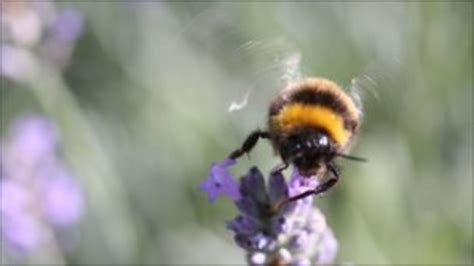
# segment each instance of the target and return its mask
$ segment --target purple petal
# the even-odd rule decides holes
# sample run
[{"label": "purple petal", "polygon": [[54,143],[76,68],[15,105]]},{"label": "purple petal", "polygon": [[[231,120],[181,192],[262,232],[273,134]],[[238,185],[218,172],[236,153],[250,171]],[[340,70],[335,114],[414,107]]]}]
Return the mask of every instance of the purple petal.
[{"label": "purple petal", "polygon": [[15,182],[7,179],[2,179],[0,182],[0,193],[1,191],[0,198],[1,202],[0,203],[0,214],[4,217],[8,217],[17,215],[21,214],[25,212],[29,204],[30,197],[25,189],[21,186]]},{"label": "purple petal", "polygon": [[318,264],[331,264],[335,259],[337,255],[338,247],[338,243],[331,230],[329,228],[320,236],[321,238],[319,245],[318,243],[319,249],[319,250],[316,262]]},{"label": "purple petal", "polygon": [[258,203],[262,204],[268,203],[268,199],[263,176],[259,169],[257,167],[253,167],[249,170],[248,174],[241,179],[240,191],[244,196],[248,196],[247,195]]},{"label": "purple petal", "polygon": [[249,197],[244,197],[235,202],[235,203],[238,209],[244,214],[248,215],[257,219],[259,219],[261,215],[260,214],[259,204]]},{"label": "purple petal", "polygon": [[217,196],[221,195],[229,198],[235,201],[239,200],[241,196],[239,190],[238,186],[233,177],[227,169],[234,164],[235,164],[235,160],[227,159],[217,164],[214,163],[211,167],[210,173],[207,179],[202,182],[201,183],[199,188],[203,191],[208,193],[208,197],[210,202],[214,202]]},{"label": "purple petal", "polygon": [[81,33],[83,29],[84,20],[82,15],[76,10],[71,8],[69,8],[60,11],[54,21],[51,28],[51,33],[52,37],[58,41],[62,42],[71,43],[77,39]]},{"label": "purple petal", "polygon": [[40,161],[54,154],[58,140],[58,135],[53,125],[47,120],[38,116],[27,116],[16,122],[13,128],[13,137],[11,141],[11,148],[9,151],[11,156],[18,159],[18,163],[25,164],[29,166],[34,165]]},{"label": "purple petal", "polygon": [[271,221],[271,228],[273,233],[277,234],[286,233],[289,231],[290,227],[290,226],[287,220],[284,216],[275,216]]},{"label": "purple petal", "polygon": [[300,230],[297,234],[292,237],[289,242],[289,246],[293,249],[300,249],[304,248],[308,241],[309,235],[308,237],[308,232],[304,230]]},{"label": "purple petal", "polygon": [[82,213],[83,207],[83,201],[82,194],[78,186],[71,177],[64,175],[63,176],[55,177],[47,181],[44,190],[44,200],[43,204],[44,210],[50,222],[56,225],[66,226],[72,224],[78,220]]},{"label": "purple petal", "polygon": [[228,222],[227,223],[227,228],[233,231],[237,234],[250,234],[255,233],[258,229],[258,224],[256,220],[248,216],[246,216],[238,215],[236,218]]},{"label": "purple petal", "polygon": [[297,170],[295,169],[292,174],[289,185],[289,192],[290,196],[295,196],[307,191],[315,189],[320,182],[315,178],[311,177],[307,177],[301,176]]},{"label": "purple petal", "polygon": [[42,236],[42,232],[41,227],[37,220],[33,217],[29,215],[17,215],[17,216],[6,218],[2,217],[2,235],[11,247],[20,251],[27,252],[31,251],[37,247],[41,240]]},{"label": "purple petal", "polygon": [[314,233],[319,234],[325,230],[326,230],[327,226],[325,217],[322,212],[318,209],[316,208],[312,208],[309,213],[307,219],[306,227],[304,228],[310,232]]},{"label": "purple petal", "polygon": [[268,245],[273,241],[268,237],[266,236],[261,233],[258,233],[254,235],[236,234],[234,238],[235,242],[241,247],[245,249],[262,249],[267,245]]},{"label": "purple petal", "polygon": [[236,160],[227,158],[225,159],[219,164],[220,166],[221,167],[226,169],[230,167],[231,166],[233,166],[236,162]]},{"label": "purple petal", "polygon": [[248,235],[242,234],[235,234],[234,236],[234,240],[238,246],[239,245],[241,248],[245,249],[249,249],[253,247],[252,244],[253,244],[250,240]]},{"label": "purple petal", "polygon": [[313,265],[309,259],[305,258],[299,258],[294,261],[290,263],[292,264],[290,265],[295,266],[308,266]]},{"label": "purple petal", "polygon": [[272,205],[279,203],[284,198],[288,197],[288,188],[286,183],[284,177],[281,172],[277,171],[277,172],[271,174],[269,180],[269,194]]},{"label": "purple petal", "polygon": [[212,178],[213,176],[211,175],[205,180],[201,183],[199,188],[203,191],[208,193],[208,198],[209,202],[214,202],[216,199],[219,193],[218,188],[214,187],[216,186],[215,183]]},{"label": "purple petal", "polygon": [[260,236],[256,242],[256,248],[260,250],[264,249],[265,247],[269,245],[269,243],[273,240],[270,237],[263,235],[261,237]]}]

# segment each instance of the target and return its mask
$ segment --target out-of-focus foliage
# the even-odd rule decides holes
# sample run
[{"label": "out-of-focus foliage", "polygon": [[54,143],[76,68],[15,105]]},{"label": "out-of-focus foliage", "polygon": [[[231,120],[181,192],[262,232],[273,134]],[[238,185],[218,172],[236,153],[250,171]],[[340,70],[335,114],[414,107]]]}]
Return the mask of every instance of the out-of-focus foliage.
[{"label": "out-of-focus foliage", "polygon": [[[341,161],[343,177],[339,185],[315,202],[324,212],[339,243],[338,262],[369,263],[472,263],[472,98],[473,24],[472,3],[429,2],[425,3],[298,3],[272,2],[252,3],[226,2],[88,2],[54,4],[57,9],[72,8],[83,16],[83,30],[69,58],[62,58],[61,62],[36,63],[40,70],[22,80],[2,77],[0,94],[2,140],[6,137],[15,120],[24,114],[39,113],[55,122],[62,139],[62,155],[85,192],[83,220],[74,230],[75,241],[62,260],[34,256],[28,259],[7,253],[2,240],[2,262],[65,262],[86,264],[107,263],[243,263],[245,259],[242,251],[234,245],[231,232],[225,230],[223,223],[235,216],[230,202],[207,203],[207,196],[197,190],[198,185],[206,176],[211,162],[220,160],[239,145],[251,130],[265,126],[268,103],[282,87],[282,78],[288,70],[284,59],[301,53],[301,70],[304,76],[320,76],[334,80],[345,87],[359,90],[364,104],[364,126],[352,153],[369,159],[368,163]],[[266,172],[279,162],[267,143],[262,142],[251,154],[250,160],[243,158],[234,169],[236,174],[242,174],[254,163]],[[240,101],[249,94],[246,108],[232,112],[227,111],[231,103]],[[44,50],[25,47],[36,55]],[[2,59],[8,55],[2,48]]]}]

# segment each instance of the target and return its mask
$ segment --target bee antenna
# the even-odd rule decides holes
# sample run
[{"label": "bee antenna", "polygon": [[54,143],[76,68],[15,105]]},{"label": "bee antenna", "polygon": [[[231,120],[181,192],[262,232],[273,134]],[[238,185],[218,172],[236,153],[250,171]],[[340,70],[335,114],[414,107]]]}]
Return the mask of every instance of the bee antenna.
[{"label": "bee antenna", "polygon": [[336,156],[342,157],[342,158],[355,161],[364,162],[366,162],[369,161],[365,158],[354,156],[349,155],[345,154],[337,153]]}]

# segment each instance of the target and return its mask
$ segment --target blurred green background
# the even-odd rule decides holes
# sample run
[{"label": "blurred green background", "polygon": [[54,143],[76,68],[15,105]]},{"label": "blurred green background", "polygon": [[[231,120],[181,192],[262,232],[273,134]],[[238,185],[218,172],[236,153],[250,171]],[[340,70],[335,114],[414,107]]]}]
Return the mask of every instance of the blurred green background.
[{"label": "blurred green background", "polygon": [[[75,230],[78,241],[74,250],[67,258],[68,262],[85,264],[134,262],[152,264],[245,263],[243,252],[233,243],[231,232],[225,230],[224,221],[233,218],[236,212],[231,202],[222,199],[211,205],[197,187],[206,176],[211,163],[222,159],[240,144],[252,129],[265,127],[268,103],[282,88],[282,77],[289,72],[286,58],[301,54],[300,69],[304,76],[327,77],[347,88],[358,88],[363,100],[365,117],[360,137],[352,153],[369,159],[368,164],[341,161],[343,179],[338,186],[315,202],[323,211],[339,242],[338,262],[373,264],[415,263],[468,264],[473,262],[472,251],[472,84],[473,6],[471,2],[389,3],[297,3],[275,2],[248,3],[230,2],[82,2],[76,3],[60,3],[56,5],[78,8],[85,17],[85,29],[78,41],[69,64],[63,71],[47,70],[28,84],[2,79],[1,98],[1,131],[5,135],[12,121],[21,114],[35,112],[43,113],[57,123],[63,138],[64,157],[78,178],[86,194],[87,206],[83,220]],[[234,169],[238,176],[254,163],[266,172],[279,162],[268,145],[263,142],[252,152],[250,160],[243,158]],[[248,92],[248,106],[235,112],[228,112],[229,104],[241,101]]]}]

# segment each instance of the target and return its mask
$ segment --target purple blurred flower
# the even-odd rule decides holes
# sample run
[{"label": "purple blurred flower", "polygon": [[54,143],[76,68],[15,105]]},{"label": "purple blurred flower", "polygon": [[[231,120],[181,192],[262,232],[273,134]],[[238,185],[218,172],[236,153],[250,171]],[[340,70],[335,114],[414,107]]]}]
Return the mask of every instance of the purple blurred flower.
[{"label": "purple blurred flower", "polygon": [[39,220],[35,217],[26,213],[22,213],[17,215],[4,218],[2,215],[2,239],[5,239],[10,248],[20,251],[28,252],[37,248],[41,241],[42,233],[41,225]]},{"label": "purple blurred flower", "polygon": [[66,8],[59,11],[48,29],[45,40],[41,48],[42,56],[43,57],[52,63],[61,67],[67,65],[71,56],[76,41],[80,36],[83,30],[84,24],[84,19],[77,9],[70,8]]},{"label": "purple blurred flower", "polygon": [[62,174],[52,179],[45,184],[43,191],[43,207],[47,218],[52,224],[60,226],[67,226],[72,224],[78,220],[82,212],[83,204],[82,194],[77,184],[72,177]]},{"label": "purple blurred flower", "polygon": [[83,28],[84,20],[83,16],[76,9],[70,8],[66,8],[59,11],[54,21],[51,25],[49,34],[51,38],[63,43],[73,43],[79,37],[82,32]]},{"label": "purple blurred flower", "polygon": [[24,164],[40,162],[46,157],[53,156],[58,142],[59,141],[57,132],[53,125],[42,117],[38,116],[29,116],[18,119],[13,126],[12,133],[12,138],[10,142],[11,147],[10,151],[14,153],[19,162]]},{"label": "purple blurred flower", "polygon": [[82,33],[84,26],[84,19],[81,13],[76,9],[68,7],[62,8],[56,7],[53,2],[45,1],[2,1],[0,26],[2,31],[2,38],[0,44],[0,75],[18,82],[23,82],[29,79],[40,66],[43,63],[47,62],[55,66],[60,69],[67,65],[74,49],[75,43]]},{"label": "purple blurred flower", "polygon": [[[0,181],[0,193],[1,198],[0,207],[0,213],[2,216],[14,216],[22,213],[24,209],[28,208],[28,204],[30,200],[30,196],[26,190],[16,182],[11,180],[2,178]],[[8,199],[8,202],[7,202],[3,199]]]},{"label": "purple blurred flower", "polygon": [[[241,178],[239,187],[240,197],[234,201],[240,212],[233,220],[227,221],[227,228],[234,232],[234,241],[247,252],[247,261],[249,265],[269,265],[280,264],[289,265],[328,264],[333,262],[337,254],[337,242],[331,230],[327,225],[324,216],[317,208],[313,207],[313,195],[293,202],[285,202],[288,198],[313,189],[319,184],[318,180],[300,176],[296,169],[293,173],[289,183],[285,182],[284,176],[279,172],[272,172],[266,183],[260,170],[256,167],[252,167],[245,176]],[[211,176],[215,176],[215,165],[211,170]],[[228,165],[224,163],[220,167],[227,170]],[[232,178],[226,170],[226,178]]]},{"label": "purple blurred flower", "polygon": [[217,164],[214,163],[211,167],[210,173],[207,179],[203,181],[200,185],[200,189],[208,193],[208,197],[210,202],[216,201],[217,196],[221,195],[229,198],[233,200],[238,200],[240,197],[239,189],[234,179],[228,170],[229,167],[235,164],[235,160],[227,159]]},{"label": "purple blurred flower", "polygon": [[83,203],[82,192],[56,153],[59,143],[59,137],[58,133],[52,124],[44,118],[39,116],[28,116],[18,119],[13,125],[10,137],[2,142],[0,163],[1,167],[0,191],[1,203],[0,211],[2,240],[11,248],[19,251],[28,252],[33,250],[47,240],[44,235],[45,230],[54,232],[57,226],[63,229],[77,222],[82,213]]}]

